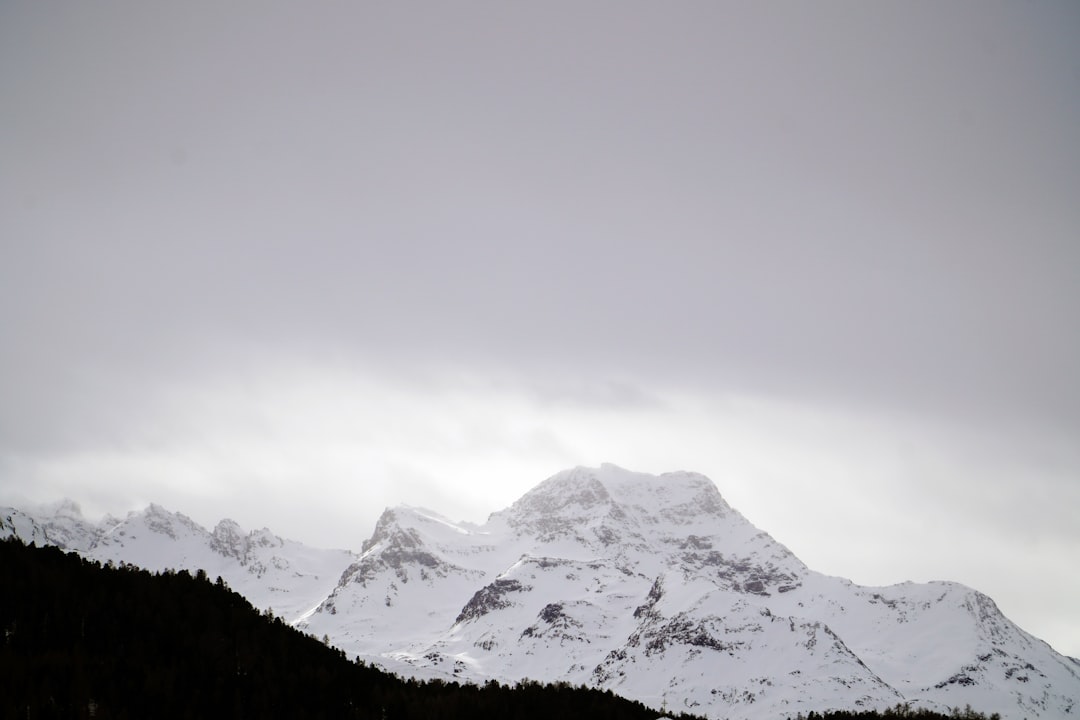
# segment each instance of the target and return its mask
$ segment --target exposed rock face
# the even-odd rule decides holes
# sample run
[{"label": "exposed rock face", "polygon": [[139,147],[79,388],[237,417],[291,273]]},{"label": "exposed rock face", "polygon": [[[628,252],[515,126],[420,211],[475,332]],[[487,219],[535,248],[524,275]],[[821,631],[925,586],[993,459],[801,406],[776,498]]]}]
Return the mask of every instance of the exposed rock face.
[{"label": "exposed rock face", "polygon": [[531,591],[532,587],[524,586],[517,580],[499,578],[477,592],[461,611],[455,621],[457,623],[476,619],[493,611],[510,607],[513,602],[506,597],[510,594]]},{"label": "exposed rock face", "polygon": [[213,550],[223,556],[237,559],[243,563],[248,550],[248,539],[236,522],[229,519],[224,519],[217,524],[212,532],[210,546]]}]

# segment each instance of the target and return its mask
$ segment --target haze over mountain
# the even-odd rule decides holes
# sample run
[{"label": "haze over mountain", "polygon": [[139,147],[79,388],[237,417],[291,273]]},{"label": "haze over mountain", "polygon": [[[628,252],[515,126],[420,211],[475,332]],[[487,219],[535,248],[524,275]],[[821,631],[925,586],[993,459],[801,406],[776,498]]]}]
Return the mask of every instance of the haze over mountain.
[{"label": "haze over mountain", "polygon": [[726,503],[710,480],[694,473],[642,474],[607,465],[595,469],[577,468],[553,476],[480,525],[453,522],[432,511],[406,506],[387,509],[358,552],[315,550],[264,531],[246,533],[224,520],[211,532],[158,506],[95,526],[82,519],[70,503],[38,515],[6,509],[0,517],[0,532],[75,549],[88,557],[151,566],[201,568],[306,631],[402,674],[471,681],[564,681],[604,688],[650,705],[718,717],[772,718],[830,709],[881,709],[903,701],[938,709],[967,706],[1013,719],[1073,717],[1080,701],[1080,664],[1015,626],[983,593],[949,581],[870,588],[815,572]]}]

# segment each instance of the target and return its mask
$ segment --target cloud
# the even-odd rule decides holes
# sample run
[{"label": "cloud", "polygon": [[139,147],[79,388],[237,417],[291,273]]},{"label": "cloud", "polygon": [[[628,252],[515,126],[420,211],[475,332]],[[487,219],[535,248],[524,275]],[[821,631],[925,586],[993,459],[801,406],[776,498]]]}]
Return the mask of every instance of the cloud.
[{"label": "cloud", "polygon": [[[1009,537],[1015,553],[1069,549],[1080,418],[1080,341],[1073,309],[1080,306],[1080,212],[1071,191],[1080,185],[1075,11],[1058,6],[840,7],[630,4],[437,7],[261,3],[258,9],[191,2],[145,11],[112,1],[88,7],[15,2],[0,9],[0,94],[8,99],[0,149],[0,458],[5,494],[70,495],[103,512],[154,499],[212,523],[222,510],[334,543],[348,543],[384,505],[410,501],[465,516],[501,507],[543,476],[571,464],[611,461],[641,470],[697,469],[712,475],[746,514],[780,537],[823,524],[904,548],[913,523],[928,533],[952,519],[965,537]],[[801,553],[822,566],[861,549],[812,529]],[[908,567],[893,553],[881,572]],[[873,567],[868,549],[851,573]]]}]

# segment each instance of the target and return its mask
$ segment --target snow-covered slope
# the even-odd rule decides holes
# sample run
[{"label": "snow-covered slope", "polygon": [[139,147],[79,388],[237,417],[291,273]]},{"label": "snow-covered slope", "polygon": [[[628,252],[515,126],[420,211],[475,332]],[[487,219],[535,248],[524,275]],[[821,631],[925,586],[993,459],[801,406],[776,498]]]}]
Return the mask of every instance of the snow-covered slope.
[{"label": "snow-covered slope", "polygon": [[554,475],[479,527],[453,523],[433,512],[403,506],[385,512],[359,558],[325,602],[301,624],[353,654],[379,656],[389,668],[419,676],[450,676],[469,681],[560,680],[602,687],[655,706],[727,718],[783,718],[813,710],[883,708],[905,701],[942,709],[967,705],[1010,718],[1068,718],[1080,713],[1080,665],[1014,626],[985,596],[955,583],[907,584],[869,589],[814,572],[726,503],[710,480],[693,472],[646,476],[608,465],[597,469],[579,468]]},{"label": "snow-covered slope", "polygon": [[432,511],[404,506],[386,510],[359,554],[309,549],[263,530],[246,534],[228,520],[209,533],[187,518],[155,506],[95,530],[69,505],[42,519],[14,510],[0,511],[0,533],[65,544],[97,559],[129,562],[149,568],[204,568],[211,577],[221,576],[260,607],[268,607],[346,651],[415,677],[451,677],[467,681],[565,681],[605,688],[656,707],[723,718],[773,719],[832,709],[879,709],[905,702],[940,709],[970,706],[1008,718],[1073,718],[1080,714],[1080,664],[1018,628],[984,595],[956,583],[941,582],[870,588],[815,572],[728,505],[708,478],[683,472],[652,476],[608,466],[568,470],[548,479],[480,526],[453,522]]},{"label": "snow-covered slope", "polygon": [[205,571],[211,579],[220,578],[260,609],[268,610],[288,621],[295,622],[322,602],[337,584],[342,572],[356,557],[350,551],[316,549],[275,535],[265,528],[246,533],[232,520],[222,520],[211,533],[181,513],[174,513],[154,504],[139,512],[132,512],[122,519],[107,517],[99,524],[88,523],[74,502],[66,501],[30,512],[0,507],[0,538],[14,535],[39,544],[52,544],[102,562],[127,563],[153,571],[174,570]]}]

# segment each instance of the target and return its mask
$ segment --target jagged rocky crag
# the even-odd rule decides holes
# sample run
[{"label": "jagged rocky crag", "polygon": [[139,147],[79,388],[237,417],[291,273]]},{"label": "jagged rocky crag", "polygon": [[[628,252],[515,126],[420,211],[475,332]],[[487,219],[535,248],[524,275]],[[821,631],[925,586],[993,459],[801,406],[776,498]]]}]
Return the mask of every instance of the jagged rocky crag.
[{"label": "jagged rocky crag", "polygon": [[[1080,665],[1014,626],[985,595],[955,583],[904,584],[870,589],[810,570],[790,552],[727,505],[710,479],[689,472],[647,476],[608,465],[598,469],[578,468],[555,475],[480,526],[452,522],[432,512],[406,506],[386,510],[358,556],[338,557],[340,572],[311,611],[293,613],[301,628],[402,674],[477,682],[531,679],[597,686],[660,708],[726,718],[775,718],[831,709],[878,709],[905,702],[941,709],[966,706],[1011,718],[1070,718],[1080,713]],[[216,555],[269,571],[263,541],[222,523],[210,534],[171,515],[174,538],[153,548],[159,559],[190,534]],[[63,527],[31,526],[29,517],[0,517],[0,531],[81,536],[68,519]],[[84,552],[133,561],[138,543],[134,537],[120,549],[99,538]],[[131,519],[128,535],[149,532],[166,539],[161,527]],[[288,550],[281,544],[272,556],[294,566]]]}]

